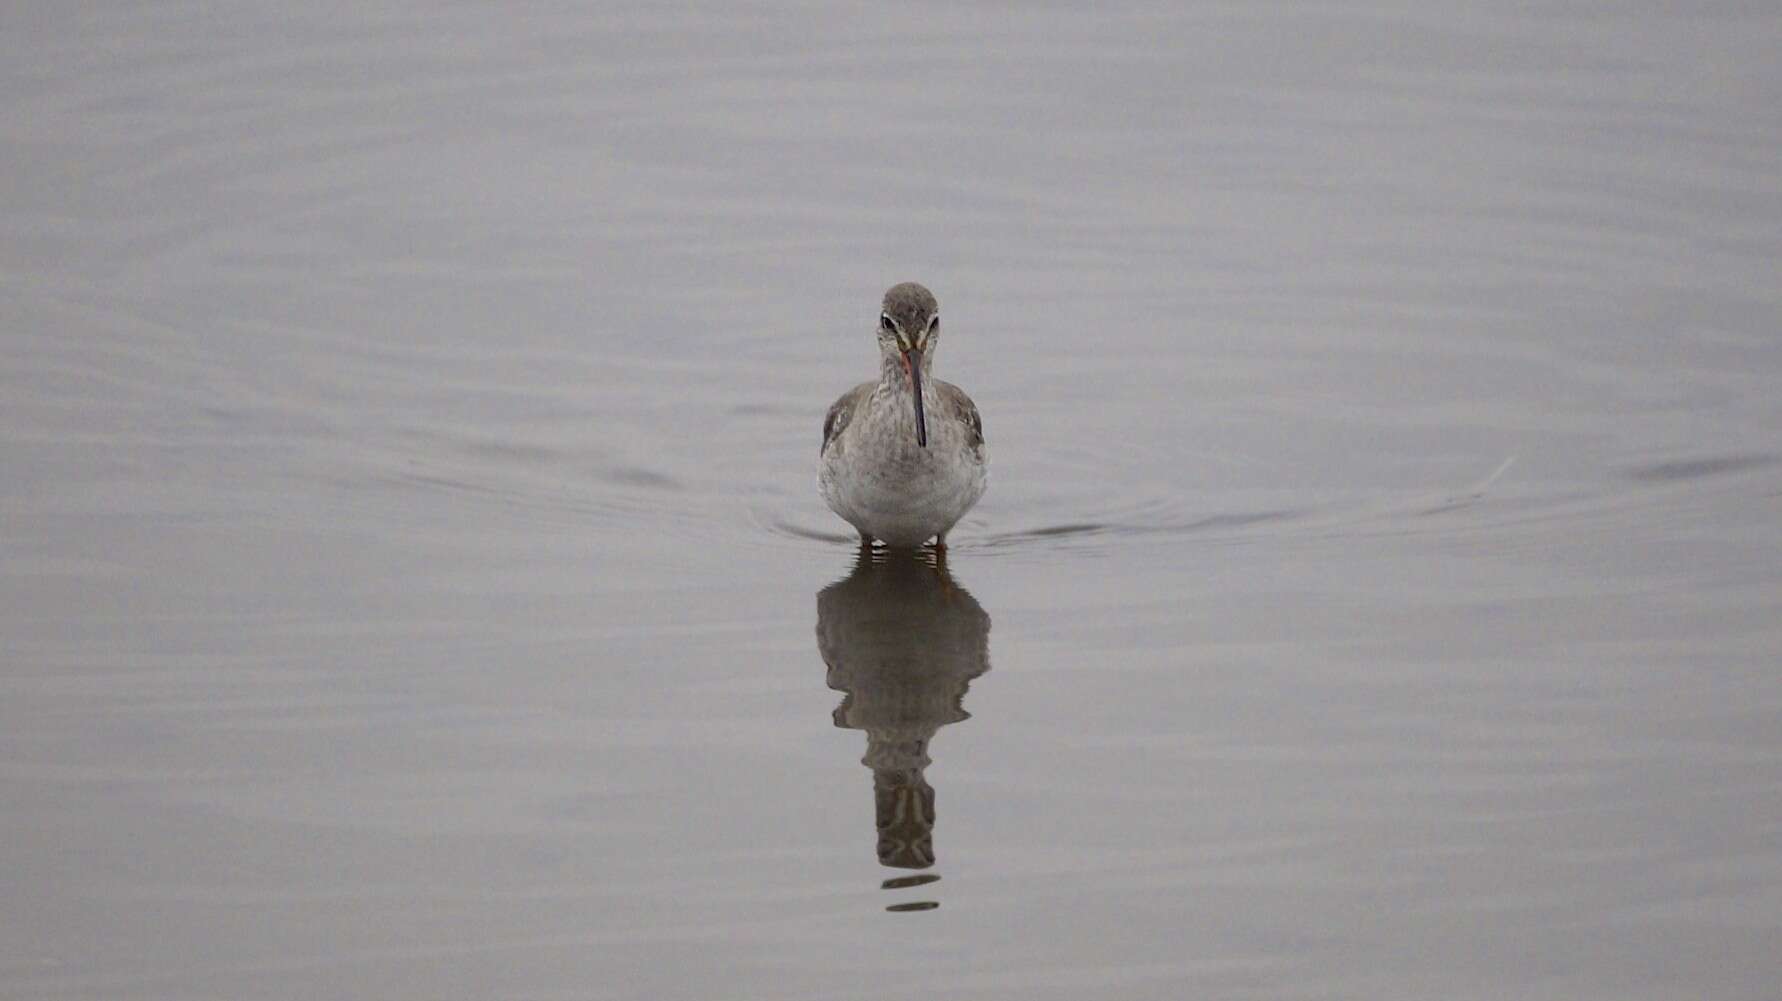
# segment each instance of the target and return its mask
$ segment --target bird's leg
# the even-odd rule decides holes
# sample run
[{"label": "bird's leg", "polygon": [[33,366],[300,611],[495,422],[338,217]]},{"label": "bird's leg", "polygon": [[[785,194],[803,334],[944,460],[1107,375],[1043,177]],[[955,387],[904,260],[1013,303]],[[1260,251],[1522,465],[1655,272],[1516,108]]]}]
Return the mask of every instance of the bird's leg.
[{"label": "bird's leg", "polygon": [[947,567],[947,548],[943,539],[937,537],[933,550],[933,568],[939,583],[939,589],[943,599],[950,602],[953,598],[954,590],[952,579]]}]

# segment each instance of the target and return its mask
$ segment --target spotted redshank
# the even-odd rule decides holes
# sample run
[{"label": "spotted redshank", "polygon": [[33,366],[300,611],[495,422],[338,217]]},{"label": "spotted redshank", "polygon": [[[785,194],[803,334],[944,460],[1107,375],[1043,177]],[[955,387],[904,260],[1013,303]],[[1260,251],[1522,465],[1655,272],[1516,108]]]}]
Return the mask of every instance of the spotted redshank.
[{"label": "spotted redshank", "polygon": [[984,441],[978,408],[960,388],[930,376],[940,329],[937,301],[929,289],[908,281],[886,291],[877,327],[881,369],[878,381],[863,383],[840,397],[829,409],[823,426],[819,486],[827,505],[859,532],[864,545],[876,540],[897,548],[917,548],[932,538],[944,548],[947,534],[982,495],[987,484]]}]

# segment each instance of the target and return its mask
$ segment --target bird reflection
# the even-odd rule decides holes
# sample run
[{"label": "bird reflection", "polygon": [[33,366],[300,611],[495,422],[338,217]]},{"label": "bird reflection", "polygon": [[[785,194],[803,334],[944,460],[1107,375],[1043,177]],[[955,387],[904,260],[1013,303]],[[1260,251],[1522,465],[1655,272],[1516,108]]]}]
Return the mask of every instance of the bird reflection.
[{"label": "bird reflection", "polygon": [[[883,866],[923,870],[934,864],[935,792],[924,777],[930,740],[940,727],[969,718],[961,703],[971,680],[989,670],[988,643],[990,617],[970,594],[954,582],[941,559],[931,551],[917,554],[861,549],[851,575],[818,592],[818,648],[827,667],[827,686],[846,695],[832,715],[836,726],[867,732],[867,750],[861,762],[872,770],[878,859]],[[910,877],[886,882],[886,887],[916,885],[939,877]]]}]

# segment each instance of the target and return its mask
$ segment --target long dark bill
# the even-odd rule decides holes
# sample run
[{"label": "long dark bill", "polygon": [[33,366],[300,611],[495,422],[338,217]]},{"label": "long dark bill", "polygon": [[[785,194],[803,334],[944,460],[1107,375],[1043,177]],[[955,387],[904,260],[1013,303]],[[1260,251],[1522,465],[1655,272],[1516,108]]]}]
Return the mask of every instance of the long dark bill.
[{"label": "long dark bill", "polygon": [[925,448],[927,443],[921,376],[921,357],[919,348],[904,352],[905,364],[909,371],[913,388],[916,435],[919,446]]}]

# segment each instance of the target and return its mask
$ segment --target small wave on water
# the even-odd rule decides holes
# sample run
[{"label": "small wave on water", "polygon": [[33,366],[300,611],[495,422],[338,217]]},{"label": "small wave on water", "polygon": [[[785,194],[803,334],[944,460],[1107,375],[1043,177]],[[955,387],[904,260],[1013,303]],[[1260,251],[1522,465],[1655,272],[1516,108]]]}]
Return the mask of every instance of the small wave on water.
[{"label": "small wave on water", "polygon": [[[1188,538],[1212,545],[1291,535],[1317,537],[1457,531],[1464,526],[1440,519],[1420,528],[1418,523],[1477,509],[1478,527],[1536,518],[1562,517],[1569,512],[1631,502],[1626,498],[1586,498],[1505,491],[1498,485],[1517,460],[1513,455],[1502,460],[1488,474],[1465,486],[1371,496],[1343,493],[1307,493],[1291,498],[1304,503],[1284,504],[1282,491],[1255,495],[1255,507],[1208,511],[1209,501],[1234,499],[1230,493],[1218,498],[1186,491],[1176,495],[1163,490],[1122,504],[1064,510],[1089,498],[1025,493],[1012,511],[992,502],[969,515],[949,538],[950,549],[997,558],[1046,552],[1067,552],[1076,556],[1113,551],[1137,542]],[[858,537],[836,521],[833,528],[818,521],[826,516],[813,504],[800,504],[796,512],[760,503],[750,509],[754,525],[771,538],[829,545],[855,545]]]},{"label": "small wave on water", "polygon": [[853,533],[823,531],[794,523],[783,518],[768,518],[765,523],[770,530],[786,537],[825,543],[853,545],[858,543],[858,536]]},{"label": "small wave on water", "polygon": [[[974,510],[949,536],[949,549],[958,552],[977,552],[989,555],[1062,548],[1076,552],[1095,547],[1113,546],[1130,537],[1232,533],[1294,518],[1299,512],[1285,509],[1199,513],[1192,510],[1193,496],[1176,499],[1158,496],[1125,505],[1079,512],[1077,517],[1032,517],[1019,515],[1012,517],[995,508]],[[813,501],[798,503],[789,511],[783,497],[779,506],[764,501],[750,506],[750,518],[756,528],[772,539],[838,545],[858,545],[858,536],[846,524]],[[993,531],[990,526],[1012,522],[1017,526]],[[1056,508],[1055,499],[1045,499],[1047,507]]]},{"label": "small wave on water", "polygon": [[1421,516],[1438,514],[1474,505],[1485,498],[1490,488],[1516,461],[1516,456],[1512,455],[1505,459],[1491,474],[1472,486],[1450,494],[1434,505],[1417,512]]},{"label": "small wave on water", "polygon": [[1106,536],[1115,537],[1126,536],[1187,535],[1241,530],[1256,525],[1290,521],[1300,513],[1284,509],[1252,512],[1217,513],[1173,522],[1088,522],[1068,523],[997,533],[978,540],[973,548],[993,550],[1044,543],[1059,540],[1072,540]]},{"label": "small wave on water", "polygon": [[[1192,513],[1186,500],[1172,507],[1156,502],[1132,506],[1123,511],[1094,512],[1089,518],[985,532],[985,528],[999,520],[995,514],[973,514],[948,539],[952,551],[1002,555],[1029,551],[1066,549],[1074,552],[1113,546],[1135,537],[1243,534],[1260,526],[1291,521],[1302,513],[1288,508],[1201,514]],[[750,509],[755,526],[776,539],[837,545],[858,545],[858,536],[832,515],[836,528],[819,527],[786,512],[759,505]]]},{"label": "small wave on water", "polygon": [[1628,470],[1626,475],[1635,482],[1656,483],[1673,483],[1743,472],[1771,465],[1777,461],[1777,456],[1766,454],[1732,454],[1665,461],[1639,466]]}]

